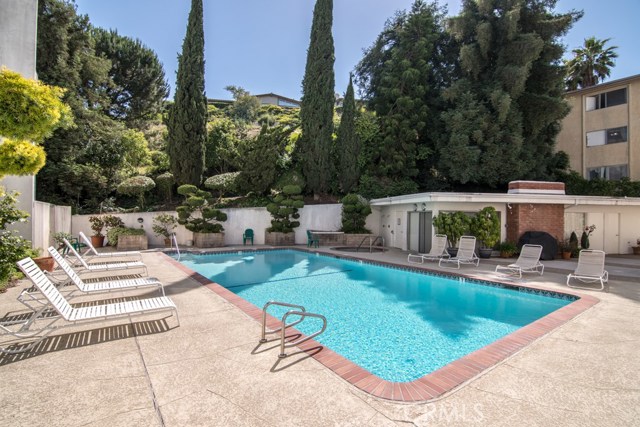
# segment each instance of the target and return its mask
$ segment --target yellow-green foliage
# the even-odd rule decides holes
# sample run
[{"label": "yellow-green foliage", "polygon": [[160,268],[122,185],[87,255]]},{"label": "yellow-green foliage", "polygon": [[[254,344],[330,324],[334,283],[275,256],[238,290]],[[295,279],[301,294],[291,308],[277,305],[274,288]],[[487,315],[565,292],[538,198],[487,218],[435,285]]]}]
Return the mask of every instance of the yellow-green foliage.
[{"label": "yellow-green foliage", "polygon": [[69,107],[61,101],[65,91],[60,88],[46,85],[34,80],[24,78],[18,73],[9,70],[3,67],[0,71],[0,135],[9,138],[30,140],[39,142],[51,134],[54,129],[60,126],[69,126],[72,122],[72,115]]},{"label": "yellow-green foliage", "polygon": [[44,166],[46,157],[44,149],[27,141],[5,139],[4,141],[0,142],[0,177],[7,174],[12,175],[32,175],[38,172]]}]

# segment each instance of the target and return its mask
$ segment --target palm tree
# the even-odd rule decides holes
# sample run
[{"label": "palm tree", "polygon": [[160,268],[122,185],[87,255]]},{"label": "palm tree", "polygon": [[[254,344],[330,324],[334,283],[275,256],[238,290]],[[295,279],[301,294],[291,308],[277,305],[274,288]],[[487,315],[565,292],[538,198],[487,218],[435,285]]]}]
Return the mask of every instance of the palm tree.
[{"label": "palm tree", "polygon": [[591,37],[584,40],[584,46],[573,50],[574,58],[565,62],[567,90],[573,90],[593,86],[597,84],[610,75],[610,68],[615,65],[614,58],[619,57],[616,52],[617,46],[610,46],[605,49],[605,45],[610,39],[599,40],[594,37]]}]

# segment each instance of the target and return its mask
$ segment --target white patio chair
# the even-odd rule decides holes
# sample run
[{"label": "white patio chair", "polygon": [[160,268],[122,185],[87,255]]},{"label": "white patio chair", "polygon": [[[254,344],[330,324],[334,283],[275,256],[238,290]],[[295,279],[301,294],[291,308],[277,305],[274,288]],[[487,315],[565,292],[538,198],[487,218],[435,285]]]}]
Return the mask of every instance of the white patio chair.
[{"label": "white patio chair", "polygon": [[119,270],[133,269],[140,268],[144,270],[147,275],[147,267],[143,262],[139,261],[120,262],[104,263],[94,263],[90,264],[80,255],[69,241],[65,239],[63,239],[68,248],[69,252],[76,260],[78,264],[72,265],[75,267],[81,267],[88,272],[101,272]]},{"label": "white patio chair", "polygon": [[[600,287],[595,290],[604,290],[604,283],[608,281],[608,272],[604,269],[605,265],[605,252],[600,250],[585,250],[580,251],[578,260],[578,264],[574,272],[569,274],[567,277],[567,286],[577,288],[581,288],[580,286],[570,285],[570,279],[574,278],[582,282],[587,283],[600,282]],[[583,288],[586,289],[595,289],[593,288]]]},{"label": "white patio chair", "polygon": [[[438,260],[442,258],[448,258],[451,256],[446,252],[447,242],[447,236],[442,234],[436,234],[433,239],[431,248],[429,252],[424,254],[419,253],[417,254],[409,254],[406,260],[410,263],[420,263],[422,264],[425,260],[432,261]],[[412,261],[413,258],[416,261]]]},{"label": "white patio chair", "polygon": [[497,265],[495,271],[496,272],[500,272],[500,270],[507,270],[507,274],[517,274],[520,279],[523,272],[536,272],[542,275],[544,271],[544,265],[539,261],[543,248],[541,245],[536,245],[526,244],[522,246],[520,254],[516,262],[508,265]]},{"label": "white patio chair", "polygon": [[79,291],[85,293],[95,293],[155,287],[159,288],[160,292],[165,296],[164,288],[161,282],[156,277],[149,277],[118,280],[106,280],[87,283],[83,281],[59,252],[52,246],[47,250]]},{"label": "white patio chair", "polygon": [[456,263],[456,268],[460,268],[460,264],[469,264],[477,266],[479,265],[479,259],[475,253],[476,239],[474,236],[461,236],[459,242],[458,251],[455,257],[447,258],[441,258],[439,261],[439,266],[442,266],[442,262],[449,263]]},{"label": "white patio chair", "polygon": [[115,258],[113,257],[122,258],[135,257],[139,260],[141,260],[141,253],[138,251],[107,252],[98,252],[92,244],[90,239],[80,230],[79,235],[80,238],[87,247],[87,250],[81,255],[92,259],[95,258]]},{"label": "white patio chair", "polygon": [[90,305],[83,307],[73,307],[30,257],[17,262],[18,267],[33,284],[43,295],[47,302],[25,319],[21,317],[19,320],[0,322],[0,336],[12,336],[19,340],[36,339],[27,345],[19,345],[16,350],[6,347],[0,348],[0,351],[8,353],[16,353],[28,351],[53,332],[69,326],[99,322],[103,322],[122,318],[129,319],[133,316],[155,313],[168,313],[175,314],[178,325],[180,324],[177,308],[171,299],[166,296],[126,301],[115,303]]}]

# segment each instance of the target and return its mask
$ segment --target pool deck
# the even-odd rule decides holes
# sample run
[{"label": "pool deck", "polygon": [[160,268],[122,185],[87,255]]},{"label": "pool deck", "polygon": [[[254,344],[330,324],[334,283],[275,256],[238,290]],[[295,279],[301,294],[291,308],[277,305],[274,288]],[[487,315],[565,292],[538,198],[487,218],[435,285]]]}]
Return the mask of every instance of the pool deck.
[{"label": "pool deck", "polygon": [[[159,321],[157,315],[132,324],[120,321],[61,331],[62,335],[48,338],[34,350],[20,355],[0,355],[0,425],[23,426],[55,425],[112,426],[279,426],[492,425],[599,426],[634,425],[640,417],[640,321],[640,256],[607,256],[610,280],[604,292],[571,290],[600,300],[597,304],[475,377],[430,403],[398,403],[372,396],[349,383],[305,352],[290,349],[290,356],[280,361],[277,340],[258,346],[260,326],[253,318],[173,265],[163,255],[150,251],[142,255],[152,275],[160,278],[179,309],[181,324],[177,329],[174,317]],[[521,284],[567,292],[565,277],[575,267],[577,261],[545,261],[545,276],[527,274]],[[0,317],[24,310],[15,299],[26,281],[0,295]],[[459,272],[491,280],[495,266],[508,260],[481,260],[479,268],[463,266]],[[364,259],[406,265],[406,252],[392,250],[384,253],[358,255]],[[441,271],[434,262],[427,267]],[[143,291],[126,295],[146,295]]]}]

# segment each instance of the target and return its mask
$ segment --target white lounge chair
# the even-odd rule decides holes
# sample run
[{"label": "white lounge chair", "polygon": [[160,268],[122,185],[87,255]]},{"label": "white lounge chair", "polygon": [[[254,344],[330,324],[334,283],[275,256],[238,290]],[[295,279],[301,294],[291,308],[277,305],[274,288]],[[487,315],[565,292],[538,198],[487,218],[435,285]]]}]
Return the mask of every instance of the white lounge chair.
[{"label": "white lounge chair", "polygon": [[147,273],[147,267],[143,262],[139,261],[120,262],[102,263],[94,263],[90,264],[80,255],[69,241],[65,239],[63,239],[70,253],[76,260],[79,265],[74,264],[74,267],[80,267],[89,272],[100,272],[141,268]]},{"label": "white lounge chair", "polygon": [[[32,348],[53,332],[65,327],[124,318],[129,319],[133,316],[154,313],[168,313],[175,314],[179,326],[180,324],[177,308],[171,299],[165,296],[153,298],[125,301],[116,303],[92,305],[83,307],[73,307],[30,257],[17,262],[18,267],[33,284],[44,296],[47,302],[37,311],[25,319],[4,322],[0,322],[0,336],[6,336],[11,335],[19,340],[30,339],[36,339],[27,345],[20,345],[15,349],[4,347],[0,351],[11,353],[17,353],[26,351]],[[48,310],[56,311],[53,316]]]},{"label": "white lounge chair", "polygon": [[[432,261],[438,260],[442,258],[448,258],[450,257],[446,250],[447,244],[447,236],[442,234],[436,234],[433,239],[431,248],[429,253],[423,254],[420,253],[416,254],[409,254],[406,260],[410,263],[420,263],[422,264],[425,260]],[[414,261],[411,259],[415,259]]]},{"label": "white lounge chair", "polygon": [[163,296],[165,295],[164,288],[161,282],[156,277],[149,277],[118,280],[108,280],[86,283],[82,280],[60,253],[52,246],[47,249],[48,251],[60,267],[66,274],[79,291],[85,293],[93,293],[117,291],[153,287],[158,287]]},{"label": "white lounge chair", "polygon": [[[571,287],[580,288],[580,286],[570,285],[570,279],[574,278],[582,282],[587,283],[600,282],[600,287],[596,290],[600,290],[604,289],[604,283],[608,281],[608,272],[604,269],[605,265],[605,252],[600,250],[585,250],[580,251],[578,260],[578,264],[574,272],[569,274],[567,277],[567,286]],[[587,289],[595,289],[593,288],[584,288]]]},{"label": "white lounge chair", "polygon": [[95,247],[92,244],[90,239],[81,231],[79,233],[80,240],[81,239],[87,247],[87,250],[82,255],[86,257],[107,258],[126,258],[135,257],[139,260],[141,260],[141,253],[138,251],[109,252],[102,253],[97,251]]},{"label": "white lounge chair", "polygon": [[544,265],[539,261],[543,248],[541,245],[536,245],[526,244],[522,246],[520,254],[516,262],[505,266],[501,265],[496,266],[495,272],[500,272],[500,270],[507,270],[509,274],[517,274],[520,279],[523,272],[536,272],[542,275],[544,271]]},{"label": "white lounge chair", "polygon": [[473,236],[461,236],[459,243],[458,249],[457,253],[455,257],[448,258],[441,258],[439,261],[439,266],[442,266],[443,262],[448,263],[456,263],[456,268],[460,268],[460,264],[471,264],[477,266],[479,265],[479,259],[475,253],[476,238]]}]

